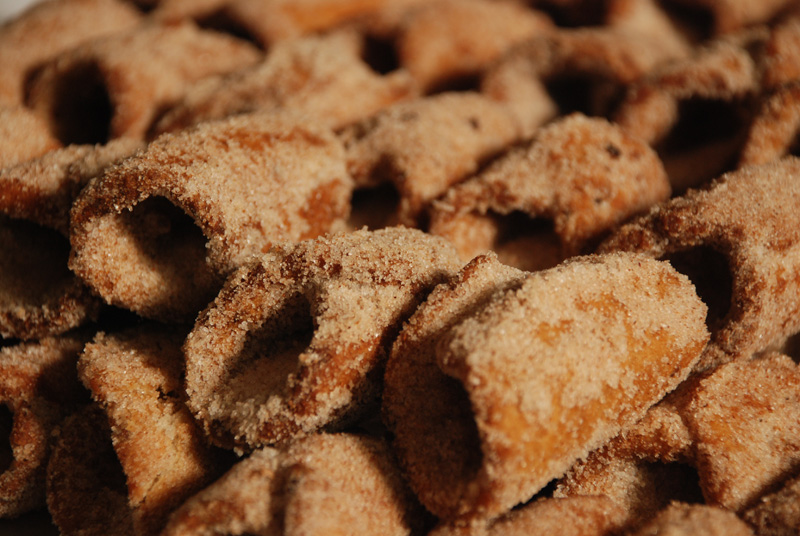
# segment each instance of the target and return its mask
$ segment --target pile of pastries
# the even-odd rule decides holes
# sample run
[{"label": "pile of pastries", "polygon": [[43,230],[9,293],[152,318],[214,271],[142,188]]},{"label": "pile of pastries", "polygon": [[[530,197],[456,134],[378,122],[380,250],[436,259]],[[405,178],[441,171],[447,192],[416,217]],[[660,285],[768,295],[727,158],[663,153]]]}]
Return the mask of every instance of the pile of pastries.
[{"label": "pile of pastries", "polygon": [[62,535],[547,535],[788,535],[800,532],[800,158],[800,2],[788,0],[45,0],[0,27],[0,493],[0,523],[44,515]]}]

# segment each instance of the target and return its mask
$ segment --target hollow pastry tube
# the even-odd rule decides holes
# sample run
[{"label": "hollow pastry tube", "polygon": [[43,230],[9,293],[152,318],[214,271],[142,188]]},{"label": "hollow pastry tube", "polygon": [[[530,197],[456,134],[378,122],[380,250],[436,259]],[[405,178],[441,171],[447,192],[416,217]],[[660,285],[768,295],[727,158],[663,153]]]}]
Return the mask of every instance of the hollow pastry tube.
[{"label": "hollow pastry tube", "polygon": [[345,169],[343,148],[332,132],[291,114],[244,115],[159,137],[142,152],[109,169],[85,188],[72,209],[71,243],[73,247],[70,265],[106,302],[125,307],[147,317],[190,321],[212,299],[226,276],[253,255],[265,253],[276,243],[297,241],[329,231],[348,214],[352,181]]},{"label": "hollow pastry tube", "polygon": [[343,425],[375,405],[388,347],[404,319],[408,317],[427,292],[457,269],[459,264],[453,248],[442,239],[400,226],[372,232],[339,233],[282,247],[234,273],[213,303],[201,313],[184,346],[187,373],[186,386],[191,410],[217,445],[247,450]]},{"label": "hollow pastry tube", "polygon": [[800,307],[797,272],[800,260],[800,216],[795,208],[800,200],[800,187],[796,179],[800,169],[800,160],[793,156],[759,166],[749,166],[724,175],[703,190],[694,190],[655,207],[647,214],[621,227],[600,247],[600,251],[631,251],[666,260],[689,275],[709,309],[708,323],[712,339],[698,366],[703,369],[738,358],[746,359],[800,331]]},{"label": "hollow pastry tube", "polygon": [[262,55],[248,43],[214,32],[201,30],[189,21],[172,25],[144,24],[132,30],[91,41],[60,55],[44,64],[31,80],[26,104],[47,119],[53,132],[62,143],[103,143],[122,136],[144,139],[153,122],[161,111],[178,100],[196,82],[205,77],[237,70],[254,64]]},{"label": "hollow pastry tube", "polygon": [[[578,460],[640,418],[646,410],[687,377],[709,339],[704,320],[706,309],[687,278],[664,263],[639,255],[617,255],[577,257],[549,270],[527,275],[520,284],[493,295],[477,313],[459,321],[433,344],[436,351],[426,353],[437,365],[428,371],[455,385],[447,392],[456,394],[451,419],[455,422],[434,432],[448,449],[442,456],[462,456],[448,465],[458,471],[443,475],[437,459],[407,458],[404,451],[398,451],[411,485],[423,504],[441,519],[493,518],[527,500]],[[407,434],[405,441],[428,442],[419,432],[433,429],[426,415],[407,411],[411,404],[398,405],[390,421],[393,432]],[[425,302],[415,315],[450,315],[447,291]],[[395,347],[387,369],[387,387],[392,380],[389,371],[411,359]],[[468,443],[447,440],[448,429],[458,432],[450,438],[468,438]],[[448,294],[458,296],[458,286]],[[438,396],[427,392],[426,399]],[[402,382],[392,388],[402,389]]]}]

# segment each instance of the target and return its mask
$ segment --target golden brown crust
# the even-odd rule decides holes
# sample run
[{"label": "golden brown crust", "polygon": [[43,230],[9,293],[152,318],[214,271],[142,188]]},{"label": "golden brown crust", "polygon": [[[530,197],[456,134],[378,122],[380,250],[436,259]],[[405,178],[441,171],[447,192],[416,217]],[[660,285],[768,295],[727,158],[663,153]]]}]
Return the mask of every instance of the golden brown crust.
[{"label": "golden brown crust", "polygon": [[61,143],[51,134],[47,124],[42,118],[21,106],[8,106],[0,105],[0,156],[0,169],[10,167],[45,154],[60,147]]},{"label": "golden brown crust", "polygon": [[58,424],[82,400],[82,390],[75,371],[75,364],[86,339],[79,336],[58,338],[47,338],[35,343],[22,343],[0,349],[0,403],[11,415],[11,426],[7,436],[0,439],[9,443],[11,460],[4,460],[0,470],[0,519],[13,517],[43,506],[45,502],[45,477],[47,462],[51,449],[51,434]]},{"label": "golden brown crust", "polygon": [[656,258],[673,260],[691,273],[710,309],[709,326],[712,332],[712,339],[699,366],[705,368],[740,357],[747,358],[798,331],[797,278],[793,275],[795,258],[800,253],[796,205],[800,195],[796,176],[800,169],[800,159],[788,158],[760,166],[752,166],[723,176],[707,189],[694,191],[656,207],[647,215],[623,227],[601,247],[601,251],[621,250],[642,252]]},{"label": "golden brown crust", "polygon": [[0,28],[0,72],[4,73],[0,80],[0,102],[12,105],[22,104],[25,99],[25,82],[29,75],[44,62],[84,42],[132,28],[140,23],[142,17],[128,3],[117,0],[53,0],[39,3]]},{"label": "golden brown crust", "polygon": [[521,134],[515,118],[504,106],[473,92],[451,92],[394,105],[345,130],[342,135],[347,151],[348,168],[358,187],[366,188],[390,182],[400,195],[399,203],[394,214],[388,216],[389,223],[420,228],[423,215],[431,201],[445,192],[449,186],[473,174],[481,164],[517,140]]},{"label": "golden brown crust", "polygon": [[[425,507],[445,518],[494,516],[527,499],[580,458],[642,416],[649,407],[686,377],[708,340],[703,320],[706,311],[687,280],[664,263],[651,263],[641,256],[579,257],[554,269],[529,275],[520,288],[496,295],[489,305],[449,330],[436,346],[436,361],[441,370],[461,384],[469,399],[479,439],[482,457],[472,471],[461,475],[463,483],[454,494],[440,488],[433,478],[430,490],[413,485]],[[589,351],[594,357],[591,367],[582,357]],[[636,322],[625,315],[636,310]],[[438,469],[427,467],[429,475]],[[577,333],[593,335],[578,338]]]},{"label": "golden brown crust", "polygon": [[[465,261],[488,250],[496,250],[504,262],[526,269],[546,268],[577,253],[621,221],[668,197],[670,191],[665,172],[656,154],[648,146],[607,121],[574,114],[542,128],[527,146],[514,149],[499,158],[479,174],[452,188],[431,207],[430,232],[447,238],[454,243]],[[531,243],[536,237],[526,237],[520,228],[511,230],[521,235],[515,242],[503,235],[503,218],[507,219],[515,213],[523,213],[528,219],[543,218],[553,221],[557,244],[550,259]]]},{"label": "golden brown crust", "polygon": [[108,417],[114,449],[126,478],[128,502],[136,531],[145,534],[153,533],[163,527],[168,515],[185,500],[218,476],[220,468],[215,452],[207,445],[186,406],[181,391],[182,363],[181,346],[183,334],[180,330],[143,326],[113,335],[99,334],[86,347],[78,363],[78,372],[81,380]]},{"label": "golden brown crust", "polygon": [[445,241],[413,230],[398,227],[374,232],[360,231],[286,246],[233,274],[214,303],[199,318],[185,345],[187,368],[187,388],[191,409],[217,444],[246,449],[290,439],[336,423],[346,417],[363,411],[366,403],[374,403],[375,390],[389,344],[400,325],[431,287],[453,272],[458,264],[454,252]]},{"label": "golden brown crust", "polygon": [[162,135],[142,152],[109,169],[82,192],[72,209],[72,245],[71,268],[108,302],[128,308],[148,317],[189,321],[212,299],[224,276],[253,255],[263,253],[276,243],[300,240],[327,232],[348,214],[351,180],[345,169],[343,147],[330,131],[288,113],[238,116],[227,120],[206,123],[190,130]]},{"label": "golden brown crust", "polygon": [[321,36],[312,36],[278,44],[271,49],[263,61],[252,67],[221,77],[210,78],[189,91],[182,100],[161,118],[155,128],[157,132],[174,131],[204,121],[257,110],[290,109],[313,116],[316,121],[337,128],[366,117],[391,104],[417,95],[418,91],[407,72],[400,70],[381,75],[373,71],[362,58],[366,45],[364,36],[354,31],[345,29]]},{"label": "golden brown crust", "polygon": [[747,139],[742,148],[739,160],[739,167],[762,164],[779,159],[789,154],[794,147],[798,132],[800,128],[800,81],[792,83],[788,83],[775,90],[775,92],[765,96],[749,128]]},{"label": "golden brown crust", "polygon": [[[103,143],[122,136],[144,139],[158,113],[179,99],[194,82],[206,77],[243,68],[258,61],[260,53],[247,43],[214,32],[204,31],[189,22],[171,25],[145,24],[132,30],[92,41],[67,52],[46,63],[31,80],[27,104],[47,119],[53,132],[63,143]],[[203,62],[191,61],[202,56]]]}]

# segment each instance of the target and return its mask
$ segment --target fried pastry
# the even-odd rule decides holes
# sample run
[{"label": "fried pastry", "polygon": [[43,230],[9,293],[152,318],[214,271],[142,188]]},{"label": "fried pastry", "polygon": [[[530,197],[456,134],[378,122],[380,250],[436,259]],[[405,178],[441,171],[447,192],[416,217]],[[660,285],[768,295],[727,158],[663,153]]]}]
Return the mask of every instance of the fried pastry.
[{"label": "fried pastry", "polygon": [[141,534],[156,534],[164,525],[169,514],[185,500],[208,484],[221,473],[219,454],[207,445],[185,404],[182,389],[183,360],[180,352],[184,334],[179,330],[144,324],[130,330],[114,334],[99,333],[86,347],[78,363],[79,377],[108,417],[114,450],[125,475],[127,499],[135,532]]},{"label": "fried pastry", "polygon": [[656,148],[666,167],[673,189],[680,194],[690,187],[697,187],[724,172],[733,169],[746,136],[750,113],[747,102],[758,91],[757,66],[745,47],[748,38],[742,37],[743,44],[734,39],[714,41],[694,51],[692,57],[665,63],[641,81],[630,88],[614,116],[614,121],[633,135],[639,137]]},{"label": "fried pastry", "polygon": [[[792,4],[791,0],[669,0],[668,4],[684,7],[691,10],[705,12],[711,20],[711,26],[708,30],[711,36],[715,36],[731,33],[746,27],[768,22]],[[705,20],[705,17],[697,16],[696,20]]]},{"label": "fried pastry", "polygon": [[[189,91],[180,102],[166,112],[155,127],[156,132],[175,131],[204,121],[258,110],[289,109],[312,115],[316,121],[337,128],[369,116],[394,102],[410,98],[418,94],[418,90],[407,72],[400,70],[382,75],[373,71],[362,57],[367,46],[363,35],[352,30],[339,30],[328,35],[308,37],[277,44],[258,65],[223,76],[204,81]],[[351,96],[355,94],[360,95],[356,100]]]},{"label": "fried pastry", "polygon": [[[670,188],[662,165],[655,153],[648,146],[607,121],[574,114],[542,128],[531,142],[498,158],[479,174],[453,187],[440,199],[432,204],[429,231],[453,242],[464,261],[488,250],[495,250],[505,263],[529,270],[548,268],[568,257],[577,254],[617,224],[669,196]],[[535,223],[535,219],[552,221],[553,234]]]},{"label": "fried pastry", "polygon": [[787,83],[766,96],[762,102],[749,128],[746,140],[742,148],[739,160],[739,167],[764,164],[781,158],[796,151],[796,141],[798,132],[800,128],[800,80],[793,83]]},{"label": "fried pastry", "polygon": [[400,197],[394,214],[384,215],[389,224],[401,224],[410,227],[422,227],[424,213],[430,203],[446,191],[449,186],[468,177],[478,170],[480,165],[516,141],[521,134],[514,116],[503,106],[475,92],[450,92],[398,104],[388,108],[345,130],[341,135],[347,150],[348,169],[355,181],[357,188],[372,188],[388,183],[394,187]]},{"label": "fried pastry", "polygon": [[753,536],[753,531],[733,513],[720,508],[698,504],[686,504],[677,502],[670,505],[644,526],[634,532],[632,536],[691,536],[699,534],[710,536]]},{"label": "fried pastry", "polygon": [[480,522],[464,525],[455,524],[439,526],[429,536],[549,536],[555,534],[566,536],[603,536],[614,533],[622,527],[622,512],[614,503],[601,495],[591,497],[575,497],[564,499],[541,499],[514,510],[490,522]]},{"label": "fried pastry", "polygon": [[[64,143],[103,143],[122,136],[144,139],[160,111],[177,101],[197,80],[217,74],[234,71],[255,63],[262,56],[254,47],[237,39],[200,29],[188,22],[171,25],[145,24],[130,31],[91,41],[65,53],[44,64],[31,80],[27,104],[46,118],[57,138]],[[191,61],[202,56],[203,62]]]},{"label": "fried pastry", "polygon": [[107,301],[151,318],[190,321],[214,296],[226,276],[253,255],[268,251],[274,244],[316,236],[329,230],[347,216],[352,182],[345,168],[343,147],[330,131],[287,113],[239,116],[159,137],[140,153],[111,168],[85,188],[72,208],[71,253],[70,267]]},{"label": "fried pastry", "polygon": [[254,264],[247,265],[233,274],[215,301],[199,317],[184,346],[187,368],[186,387],[192,411],[216,444],[245,450],[280,442],[344,422],[374,404],[385,357],[394,335],[428,290],[455,270],[459,263],[453,250],[444,240],[413,230],[398,227],[372,232],[341,233],[278,248]]},{"label": "fried pastry", "polygon": [[759,536],[789,536],[797,533],[800,528],[800,477],[794,477],[778,490],[761,497],[757,502],[740,514],[743,519],[751,526]]},{"label": "fried pastry", "polygon": [[0,28],[0,72],[4,73],[0,81],[0,103],[11,105],[22,105],[25,99],[25,85],[28,78],[42,63],[84,42],[131,29],[141,23],[142,17],[128,3],[118,0],[52,0],[39,3]]},{"label": "fried pastry", "polygon": [[[440,373],[455,379],[462,388],[460,405],[468,404],[470,409],[458,410],[473,423],[462,423],[480,449],[461,462],[464,470],[451,479],[439,478],[441,467],[423,464],[408,472],[411,485],[423,503],[432,513],[445,518],[493,517],[530,498],[551,480],[563,474],[574,462],[640,418],[647,409],[686,378],[709,339],[703,320],[706,311],[687,278],[677,273],[667,263],[653,262],[642,256],[614,255],[576,258],[550,270],[528,275],[519,287],[494,296],[480,311],[455,325],[437,342],[435,356]],[[403,413],[408,429],[425,430],[424,418]],[[594,356],[591,367],[583,358],[588,351]],[[462,447],[442,456],[457,456]]]},{"label": "fried pastry", "polygon": [[60,423],[83,399],[83,392],[75,371],[75,365],[86,338],[78,334],[57,338],[45,338],[38,342],[24,343],[0,348],[0,413],[3,435],[0,439],[8,445],[0,453],[0,519],[18,516],[23,513],[45,505],[45,478],[47,462],[51,449],[51,433]]},{"label": "fried pastry", "polygon": [[794,260],[800,250],[797,245],[795,200],[800,194],[795,176],[800,172],[800,159],[789,157],[760,166],[751,166],[725,175],[703,190],[696,190],[653,208],[650,213],[622,227],[600,247],[600,251],[620,250],[641,252],[656,258],[669,260],[680,270],[689,274],[709,309],[708,324],[712,334],[711,341],[698,366],[701,370],[738,358],[747,358],[800,331]]},{"label": "fried pastry", "polygon": [[0,105],[0,170],[40,156],[60,147],[61,143],[52,135],[46,122],[29,110],[21,106],[6,106]]}]

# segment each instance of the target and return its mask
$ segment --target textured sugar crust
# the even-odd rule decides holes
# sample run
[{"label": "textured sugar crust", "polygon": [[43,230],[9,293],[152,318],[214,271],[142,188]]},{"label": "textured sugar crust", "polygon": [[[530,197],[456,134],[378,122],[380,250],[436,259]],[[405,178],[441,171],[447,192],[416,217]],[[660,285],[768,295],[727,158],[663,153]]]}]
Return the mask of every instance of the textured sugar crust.
[{"label": "textured sugar crust", "polygon": [[[668,264],[650,261],[644,256],[613,255],[575,258],[554,269],[530,275],[518,290],[510,290],[497,297],[477,314],[456,325],[437,343],[436,356],[441,371],[457,379],[467,392],[480,439],[482,458],[478,471],[465,476],[465,494],[447,496],[443,489],[434,489],[433,496],[446,502],[432,507],[425,496],[420,498],[424,505],[445,517],[494,516],[531,497],[552,479],[562,474],[577,460],[637,420],[652,405],[686,378],[709,340],[703,321],[706,311],[687,278],[672,270]],[[595,357],[591,364],[585,360],[587,354]]]},{"label": "textured sugar crust", "polygon": [[[26,104],[47,119],[51,129],[65,143],[103,142],[123,136],[144,139],[159,112],[179,99],[194,82],[206,77],[243,68],[258,61],[261,55],[254,47],[237,39],[214,32],[203,31],[188,21],[171,25],[143,24],[129,31],[90,41],[71,50],[44,64],[30,82]],[[104,106],[103,99],[110,109],[108,118],[90,116]],[[82,90],[89,94],[96,93],[100,101],[86,102]],[[191,60],[202,56],[203,62]],[[109,124],[91,124],[98,121]]]},{"label": "textured sugar crust", "polygon": [[404,326],[393,345],[386,367],[382,400],[383,421],[394,436],[393,448],[413,490],[431,512],[440,513],[452,497],[466,494],[465,475],[475,474],[480,464],[480,443],[472,418],[470,405],[462,386],[441,372],[436,362],[436,342],[455,325],[481,310],[491,299],[493,295],[519,286],[526,276],[524,272],[501,264],[493,253],[475,258],[457,274],[435,288]]},{"label": "textured sugar crust", "polygon": [[754,505],[744,511],[740,515],[747,523],[751,525],[759,536],[788,536],[796,533],[800,525],[800,477],[794,477],[780,489],[772,493],[767,494],[759,499]]},{"label": "textured sugar crust", "polygon": [[621,509],[605,497],[599,495],[590,497],[574,497],[566,499],[546,499],[538,500],[508,513],[490,522],[482,521],[466,525],[461,525],[457,523],[440,525],[428,536],[546,536],[566,533],[572,536],[602,536],[616,533],[622,526],[623,515]]},{"label": "textured sugar crust", "polygon": [[3,142],[0,146],[0,169],[18,164],[40,156],[48,152],[61,147],[61,143],[53,137],[45,121],[26,108],[16,105],[0,105],[0,138]]},{"label": "textured sugar crust", "polygon": [[0,215],[0,249],[4,252],[0,257],[0,337],[30,340],[63,333],[96,317],[102,304],[90,291],[67,267],[70,243],[57,232],[22,220],[11,220]]},{"label": "textured sugar crust", "polygon": [[58,338],[46,338],[34,343],[22,343],[0,349],[0,404],[9,410],[13,418],[8,437],[0,437],[0,441],[9,441],[11,460],[4,460],[0,477],[0,518],[14,517],[45,505],[45,472],[51,449],[51,434],[59,423],[76,405],[81,399],[81,388],[75,372],[75,364],[85,341],[79,336]]},{"label": "textured sugar crust", "polygon": [[374,232],[341,233],[282,247],[233,274],[215,301],[199,317],[184,346],[187,373],[186,384],[190,407],[213,441],[223,446],[248,449],[306,434],[364,411],[365,404],[373,404],[389,345],[403,322],[431,288],[454,272],[459,265],[454,251],[444,240],[413,230],[397,227]]},{"label": "textured sugar crust", "polygon": [[[542,128],[534,139],[525,146],[509,151],[480,173],[453,187],[432,206],[430,232],[447,238],[456,245],[460,255],[465,260],[491,249],[497,249],[505,263],[528,269],[549,267],[580,251],[624,219],[668,198],[670,189],[664,169],[655,152],[645,144],[605,120],[573,114]],[[502,217],[509,217],[520,212],[530,219],[545,218],[552,221],[557,241],[550,256],[537,252],[536,236],[507,240],[503,235]]]},{"label": "textured sugar crust", "polygon": [[26,79],[32,71],[45,62],[83,42],[130,29],[139,24],[142,17],[129,3],[116,0],[65,0],[56,2],[42,2],[29,9],[17,18],[0,28],[0,72],[4,73],[0,81],[0,103],[12,105],[23,104],[25,96],[24,87]]},{"label": "textured sugar crust", "polygon": [[347,150],[348,168],[358,187],[374,187],[383,183],[391,183],[398,192],[400,199],[394,215],[389,217],[389,222],[419,227],[425,210],[432,201],[440,196],[452,185],[475,173],[480,165],[520,138],[520,130],[516,120],[506,107],[487,98],[476,92],[450,92],[393,105],[346,129],[341,135]]},{"label": "textured sugar crust", "polygon": [[276,43],[262,61],[248,69],[242,69],[225,76],[208,78],[189,90],[185,96],[160,119],[155,127],[156,132],[174,131],[208,120],[221,118],[242,113],[280,109],[297,111],[314,117],[315,122],[337,128],[364,118],[393,103],[418,95],[418,91],[407,71],[397,70],[382,76],[372,70],[363,59],[367,42],[363,34],[344,28],[329,34]]},{"label": "textured sugar crust", "polygon": [[380,439],[344,434],[317,434],[298,441],[285,449],[264,448],[255,451],[238,463],[218,480],[191,498],[174,513],[162,534],[166,536],[180,536],[198,534],[241,534],[245,533],[294,536],[306,534],[363,534],[408,535],[419,529],[420,511],[404,482],[385,443]]},{"label": "textured sugar crust", "polygon": [[84,189],[72,209],[70,267],[109,303],[126,307],[144,316],[167,320],[190,320],[214,297],[223,277],[252,256],[266,252],[276,243],[313,237],[330,230],[347,215],[352,182],[345,169],[343,147],[330,131],[288,113],[241,116],[204,124],[178,133],[162,135],[143,151],[108,170]]},{"label": "textured sugar crust", "polygon": [[220,471],[217,455],[207,444],[183,401],[181,379],[183,366],[181,346],[184,336],[179,330],[143,325],[130,330],[110,335],[100,333],[86,347],[78,363],[79,378],[92,393],[92,398],[104,411],[108,418],[114,450],[125,475],[127,487],[127,499],[136,532],[146,534],[154,533],[162,528],[170,512],[216,477]]},{"label": "textured sugar crust", "polygon": [[750,527],[731,512],[723,509],[704,505],[692,505],[677,503],[673,503],[657,515],[654,519],[639,530],[633,533],[633,536],[691,536],[699,534],[711,536],[750,536],[754,534]]},{"label": "textured sugar crust", "polygon": [[716,295],[708,288],[699,291],[714,309],[709,324],[713,336],[698,367],[705,368],[740,357],[746,358],[775,344],[800,330],[798,293],[797,260],[800,250],[798,243],[800,224],[796,207],[800,192],[796,177],[800,169],[800,159],[789,157],[761,166],[748,167],[721,177],[706,189],[694,191],[653,208],[650,213],[624,226],[600,247],[600,251],[637,251],[663,260],[680,253],[695,253],[704,248],[720,254],[727,265],[713,280],[719,288],[727,270],[731,280],[731,289],[717,288],[721,295]]},{"label": "textured sugar crust", "polygon": [[64,536],[78,535],[87,536],[129,536],[135,533],[132,512],[128,505],[125,477],[120,468],[111,439],[111,432],[107,418],[101,409],[90,404],[66,418],[59,428],[54,447],[47,466],[47,506],[54,523]]}]

